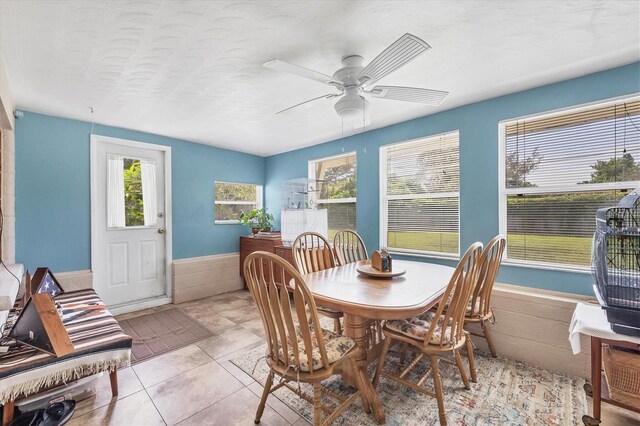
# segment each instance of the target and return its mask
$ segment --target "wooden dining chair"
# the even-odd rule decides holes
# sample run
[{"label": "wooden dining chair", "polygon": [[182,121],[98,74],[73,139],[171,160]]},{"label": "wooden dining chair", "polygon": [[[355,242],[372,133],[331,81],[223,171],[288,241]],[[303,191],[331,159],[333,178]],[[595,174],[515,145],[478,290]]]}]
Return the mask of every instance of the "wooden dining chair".
[{"label": "wooden dining chair", "polygon": [[506,247],[506,238],[502,235],[498,235],[491,240],[483,251],[480,261],[478,280],[473,292],[465,317],[465,325],[472,324],[480,324],[482,333],[478,333],[470,331],[470,334],[481,337],[486,339],[491,353],[494,358],[498,356],[488,328],[488,321],[495,323],[495,316],[491,304],[491,297],[492,291],[501,263],[504,251]]},{"label": "wooden dining chair", "polygon": [[[355,363],[356,350],[355,341],[351,338],[322,329],[313,297],[300,274],[285,260],[271,253],[259,251],[251,254],[245,259],[244,270],[247,285],[257,305],[262,321],[268,345],[266,359],[270,369],[256,414],[255,423],[259,423],[269,394],[282,387],[286,387],[314,406],[314,425],[328,425],[338,417],[360,396],[366,412],[370,412],[370,407],[362,392],[364,388],[364,375]],[[344,368],[346,363],[352,371],[358,372],[355,378],[357,391],[346,398],[325,390],[324,394],[336,399],[341,403],[337,408],[325,406],[322,402],[323,392],[321,382],[335,374],[336,367]],[[290,301],[289,292],[286,288],[278,284],[287,276],[292,277],[293,306]],[[300,387],[300,382],[312,384],[313,388],[313,395],[306,394]],[[328,413],[328,417],[322,422],[323,411]],[[274,376],[282,378],[274,386]]]},{"label": "wooden dining chair", "polygon": [[[465,388],[470,389],[469,381],[459,350],[465,346],[468,352],[471,378],[475,382],[476,374],[472,343],[464,327],[464,319],[467,305],[473,291],[479,270],[479,261],[482,251],[482,244],[477,242],[471,245],[459,262],[441,299],[450,300],[448,304],[440,303],[436,311],[429,311],[420,316],[404,320],[394,320],[386,321],[383,330],[385,338],[382,353],[378,361],[373,383],[375,388],[379,382],[380,376],[385,376],[419,392],[437,399],[440,424],[446,426],[446,416],[444,406],[444,398],[438,363],[442,361],[456,364],[460,372]],[[407,343],[414,349],[418,356],[397,375],[383,369],[390,346],[393,342]],[[415,384],[406,377],[419,363],[423,357],[430,357],[430,368],[423,372]],[[433,379],[435,392],[426,389],[422,386],[430,374]],[[442,357],[453,353],[453,361]]]},{"label": "wooden dining chair", "polygon": [[368,253],[365,245],[359,234],[350,230],[342,230],[337,232],[334,238],[333,246],[337,263],[342,266],[348,264],[368,259]]},{"label": "wooden dining chair", "polygon": [[[310,232],[306,232],[299,235],[294,241],[292,245],[292,253],[295,265],[300,274],[305,274],[319,271],[335,267],[336,265],[334,253],[329,244],[328,240],[318,233]],[[344,315],[342,312],[323,307],[318,307],[318,311],[321,315],[334,319],[334,331],[337,333],[342,333],[342,328],[340,320]]]}]

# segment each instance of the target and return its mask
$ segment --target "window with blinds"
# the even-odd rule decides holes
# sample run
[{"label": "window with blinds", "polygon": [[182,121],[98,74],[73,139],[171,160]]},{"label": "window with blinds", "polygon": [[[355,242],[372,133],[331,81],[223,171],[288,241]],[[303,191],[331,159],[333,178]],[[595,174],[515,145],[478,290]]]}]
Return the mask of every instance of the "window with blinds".
[{"label": "window with blinds", "polygon": [[332,240],[337,231],[347,229],[356,230],[356,151],[337,156],[309,161],[309,178],[317,180],[317,192],[313,198],[318,209],[327,209],[328,217],[328,237]]},{"label": "window with blinds", "polygon": [[262,208],[262,186],[250,184],[234,183],[216,181],[214,185],[214,215],[216,224],[234,223],[238,223],[242,215],[250,212],[254,209],[258,209]]},{"label": "window with blinds", "polygon": [[592,235],[595,229],[595,214],[597,209],[616,205],[626,192],[640,185],[640,97],[634,97],[561,112],[501,123],[502,165],[504,179],[501,185],[501,232],[507,235],[507,258],[515,262],[583,268],[590,264]]},{"label": "window with blinds", "polygon": [[380,147],[381,227],[381,246],[393,251],[424,253],[449,256],[459,255],[459,136],[458,131],[411,141]]}]

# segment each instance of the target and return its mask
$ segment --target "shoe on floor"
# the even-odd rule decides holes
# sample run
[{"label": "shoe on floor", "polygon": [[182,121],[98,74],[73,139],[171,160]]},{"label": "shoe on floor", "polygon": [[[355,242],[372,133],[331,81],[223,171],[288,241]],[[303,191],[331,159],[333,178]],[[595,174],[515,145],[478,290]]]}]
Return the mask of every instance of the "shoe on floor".
[{"label": "shoe on floor", "polygon": [[61,426],[68,422],[73,415],[76,403],[74,400],[64,400],[64,401],[51,404],[44,412],[42,416],[42,420],[37,426]]}]

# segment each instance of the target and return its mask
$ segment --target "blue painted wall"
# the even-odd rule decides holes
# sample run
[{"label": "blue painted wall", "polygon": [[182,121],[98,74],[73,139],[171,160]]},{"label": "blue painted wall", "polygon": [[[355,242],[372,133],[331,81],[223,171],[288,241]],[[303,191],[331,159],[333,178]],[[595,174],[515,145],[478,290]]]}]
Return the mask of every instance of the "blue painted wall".
[{"label": "blue painted wall", "polygon": [[[477,240],[486,242],[498,232],[498,122],[507,119],[640,92],[640,62],[629,65],[518,93],[492,99],[311,147],[264,158],[160,136],[95,124],[93,132],[101,135],[171,146],[173,181],[173,251],[175,259],[238,251],[238,235],[247,233],[241,225],[215,225],[213,218],[213,181],[220,180],[265,184],[265,204],[277,217],[280,209],[280,187],[283,180],[307,175],[307,160],[353,151],[358,153],[357,227],[369,248],[379,247],[379,146],[454,130],[460,131],[461,193],[461,248]],[[30,268],[46,264],[59,272],[90,268],[90,204],[89,143],[90,123],[26,112],[21,120],[16,120],[16,259]],[[590,275],[586,274],[504,266],[499,279],[503,282],[584,294],[592,294]],[[434,262],[453,263],[429,259]]]},{"label": "blue painted wall", "polygon": [[[36,266],[47,265],[57,272],[90,269],[90,172],[89,135],[91,131],[91,123],[26,112],[23,118],[16,121],[16,259],[32,271]],[[213,204],[213,188],[215,180],[263,184],[265,175],[265,158],[161,136],[95,124],[93,133],[101,135],[168,146],[172,147],[173,233],[173,258],[177,259],[238,251],[238,235],[246,234],[247,230],[243,225],[214,225]]]},{"label": "blue painted wall", "polygon": [[[379,247],[379,146],[455,130],[460,131],[460,168],[461,172],[460,201],[461,251],[475,241],[487,242],[499,232],[498,213],[498,123],[503,120],[640,92],[640,61],[632,64],[570,80],[463,106],[439,113],[318,145],[266,158],[265,198],[267,207],[277,215],[281,204],[281,183],[286,179],[306,177],[308,160],[334,155],[342,152],[357,151],[357,228],[370,250]],[[504,266],[498,279],[502,282],[582,294],[592,294],[591,279],[588,274]],[[428,260],[429,261],[453,264],[447,261]]]}]

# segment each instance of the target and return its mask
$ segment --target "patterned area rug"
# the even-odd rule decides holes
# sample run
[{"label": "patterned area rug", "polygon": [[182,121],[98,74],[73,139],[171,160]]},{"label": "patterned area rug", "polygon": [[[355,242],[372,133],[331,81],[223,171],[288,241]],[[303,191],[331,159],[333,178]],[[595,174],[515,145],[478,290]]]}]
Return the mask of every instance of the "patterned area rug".
[{"label": "patterned area rug", "polygon": [[[503,358],[495,359],[480,353],[475,355],[478,371],[478,383],[471,383],[471,390],[465,390],[456,367],[445,363],[440,363],[448,425],[581,425],[581,416],[587,412],[587,401],[583,389],[584,379],[565,376]],[[384,407],[387,425],[439,425],[437,401],[382,376],[377,389]],[[253,350],[231,361],[263,385],[268,374],[268,367],[264,359],[266,344]],[[284,387],[268,397],[276,397],[311,423],[313,416],[313,406]],[[359,399],[333,424],[342,425],[376,425],[375,419],[363,411]],[[339,376],[335,376],[322,383],[333,391],[345,395],[355,390],[343,384]],[[384,369],[393,371],[399,364],[398,354],[391,349]],[[300,384],[306,393],[312,394],[312,386]],[[433,391],[433,380],[429,378],[425,386]],[[419,365],[428,369],[428,361],[424,360]],[[406,362],[411,362],[412,356],[408,354]],[[375,368],[373,364],[370,369],[371,377]]]},{"label": "patterned area rug", "polygon": [[164,353],[183,347],[200,340],[213,336],[213,332],[178,308],[173,308],[142,316],[120,321],[119,322],[124,332],[133,338],[133,343],[131,357],[131,364],[133,365]]}]

